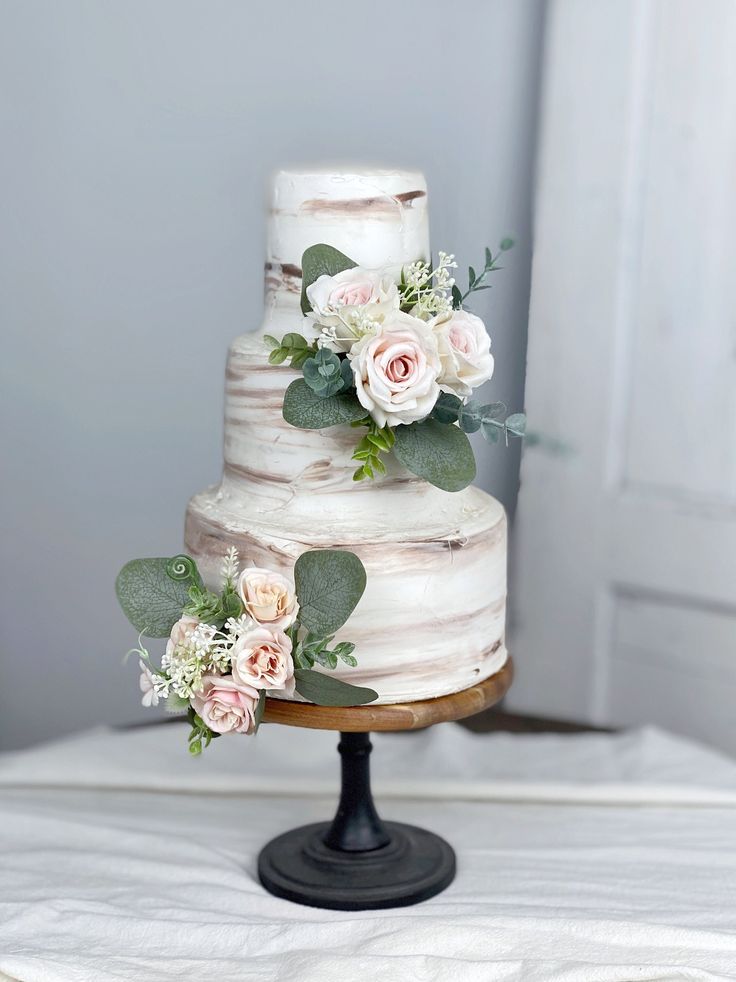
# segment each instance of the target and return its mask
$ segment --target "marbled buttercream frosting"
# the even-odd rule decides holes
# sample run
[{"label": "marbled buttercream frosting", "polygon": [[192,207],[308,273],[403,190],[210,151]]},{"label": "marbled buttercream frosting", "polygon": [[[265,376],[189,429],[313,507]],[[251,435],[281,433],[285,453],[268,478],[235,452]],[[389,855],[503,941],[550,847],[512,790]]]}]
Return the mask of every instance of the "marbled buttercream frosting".
[{"label": "marbled buttercream frosting", "polygon": [[334,246],[365,267],[394,267],[429,257],[427,190],[423,175],[409,171],[352,170],[343,172],[285,171],[276,175],[269,216],[265,282],[265,319],[259,330],[238,337],[232,345],[227,366],[223,480],[194,497],[187,508],[185,543],[207,581],[216,586],[225,549],[234,544],[245,561],[291,574],[295,560],[306,549],[333,547],[353,550],[366,567],[368,582],[364,596],[341,634],[356,644],[357,668],[340,667],[335,674],[351,683],[375,688],[379,703],[419,700],[458,691],[492,675],[505,663],[506,521],[502,505],[475,486],[449,494],[405,472],[393,457],[386,458],[387,474],[373,481],[353,482],[356,431],[347,426],[318,431],[297,429],[284,421],[281,410],[285,388],[300,374],[287,367],[269,365],[263,336],[300,330],[301,255],[307,247],[322,242]]}]

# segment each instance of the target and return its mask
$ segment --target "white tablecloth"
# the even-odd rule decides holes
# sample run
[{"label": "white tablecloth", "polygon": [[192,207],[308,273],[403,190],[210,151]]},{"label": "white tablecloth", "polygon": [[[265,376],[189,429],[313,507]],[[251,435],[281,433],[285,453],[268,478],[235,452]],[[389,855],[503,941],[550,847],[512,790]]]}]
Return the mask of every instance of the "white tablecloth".
[{"label": "white tablecloth", "polygon": [[197,761],[186,757],[184,728],[174,724],[125,732],[101,730],[26,752],[0,756],[0,978],[33,982],[155,982],[172,979],[307,982],[433,982],[506,980],[580,982],[736,979],[736,764],[718,754],[652,729],[622,735],[528,736],[475,736],[449,724],[418,734],[374,736],[375,787],[383,816],[423,825],[447,837],[458,853],[458,878],[446,892],[423,904],[399,910],[352,913],[325,911],[289,904],[262,891],[255,874],[256,852],[270,837],[295,825],[330,817],[335,801],[338,767],[334,734],[267,726],[256,739],[220,739]]}]

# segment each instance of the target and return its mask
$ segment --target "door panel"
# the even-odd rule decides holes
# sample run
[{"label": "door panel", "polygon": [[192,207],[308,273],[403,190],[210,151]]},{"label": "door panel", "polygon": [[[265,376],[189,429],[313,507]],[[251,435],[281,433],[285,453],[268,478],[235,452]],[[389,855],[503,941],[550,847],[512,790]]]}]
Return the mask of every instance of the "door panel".
[{"label": "door panel", "polygon": [[614,724],[656,722],[736,751],[736,429],[736,276],[731,251],[736,209],[736,6],[726,0],[642,2],[566,0],[551,5],[548,27],[537,194],[526,406],[531,426],[565,442],[565,453],[526,450],[513,544],[511,641],[520,671],[508,702],[517,709]]}]

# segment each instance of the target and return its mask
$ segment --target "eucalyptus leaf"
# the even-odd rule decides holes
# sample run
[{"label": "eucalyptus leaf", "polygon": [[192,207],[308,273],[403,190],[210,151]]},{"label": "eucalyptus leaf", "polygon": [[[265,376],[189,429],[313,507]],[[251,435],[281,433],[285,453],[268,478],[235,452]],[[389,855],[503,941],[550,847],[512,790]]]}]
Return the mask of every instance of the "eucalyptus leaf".
[{"label": "eucalyptus leaf", "polygon": [[439,396],[433,409],[432,415],[441,423],[452,423],[457,421],[460,410],[463,404],[461,399],[457,396],[453,394],[442,392]]},{"label": "eucalyptus leaf", "polygon": [[472,448],[465,433],[456,426],[442,423],[434,419],[428,419],[421,422],[408,425],[400,425],[395,428],[396,441],[394,447],[394,455],[408,470],[437,487],[450,492],[458,491],[468,486],[475,477],[476,469]]},{"label": "eucalyptus leaf", "polygon": [[347,357],[342,359],[340,365],[340,370],[343,382],[343,391],[350,389],[354,386],[354,377],[352,367],[350,361]]},{"label": "eucalyptus leaf", "polygon": [[484,438],[490,443],[498,443],[500,436],[500,432],[503,427],[500,427],[491,422],[484,422],[481,425],[481,431]]},{"label": "eucalyptus leaf", "polygon": [[476,401],[471,400],[459,409],[458,418],[460,426],[464,432],[469,433],[476,432],[480,428],[483,417],[483,407]]},{"label": "eucalyptus leaf", "polygon": [[482,406],[482,413],[484,421],[494,419],[501,420],[505,415],[507,410],[506,405],[502,402],[499,401]]},{"label": "eucalyptus leaf", "polygon": [[525,414],[521,413],[517,413],[509,416],[506,420],[506,429],[512,434],[520,437],[524,435],[526,431],[526,427],[527,423]]},{"label": "eucalyptus leaf", "polygon": [[322,398],[326,398],[335,395],[344,388],[340,360],[335,353],[326,348],[321,348],[311,357],[306,360],[303,365],[304,380],[312,391]]},{"label": "eucalyptus leaf", "polygon": [[511,249],[515,244],[513,239],[509,237],[505,237],[501,242],[499,248],[503,251],[507,251]]},{"label": "eucalyptus leaf", "polygon": [[117,577],[115,586],[117,597],[123,612],[136,630],[147,637],[162,638],[168,636],[175,622],[181,617],[183,608],[189,603],[189,580],[174,580],[167,573],[168,558],[146,558],[129,561],[121,570]]},{"label": "eucalyptus leaf", "polygon": [[292,425],[303,429],[321,429],[364,419],[367,413],[353,394],[343,393],[324,398],[312,391],[304,379],[296,379],[288,387],[284,395],[283,418]]},{"label": "eucalyptus leaf", "polygon": [[350,685],[322,672],[308,669],[296,669],[294,673],[296,691],[306,699],[315,704],[326,706],[355,706],[362,705],[375,701],[378,697],[378,693],[369,688]]},{"label": "eucalyptus leaf", "polygon": [[294,569],[296,592],[300,608],[299,617],[301,624],[316,636],[323,638],[333,634],[348,620],[364,591],[366,583],[366,572],[360,559],[350,551],[325,549],[305,552],[297,559]]},{"label": "eucalyptus leaf", "polygon": [[326,244],[317,244],[306,249],[302,257],[302,278],[301,309],[303,314],[308,314],[311,310],[311,306],[307,298],[306,291],[320,276],[325,275],[333,276],[347,269],[354,268],[357,264],[343,253],[333,247]]}]

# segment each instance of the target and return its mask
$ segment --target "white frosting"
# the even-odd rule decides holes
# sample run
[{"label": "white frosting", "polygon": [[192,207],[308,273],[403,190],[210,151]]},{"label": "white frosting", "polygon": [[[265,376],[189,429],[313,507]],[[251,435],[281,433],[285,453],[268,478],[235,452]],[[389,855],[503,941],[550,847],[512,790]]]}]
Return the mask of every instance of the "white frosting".
[{"label": "white frosting", "polygon": [[352,171],[338,174],[314,170],[305,172],[282,171],[275,174],[273,196],[269,211],[266,260],[266,315],[263,329],[287,332],[294,329],[294,317],[301,317],[298,309],[302,255],[307,247],[324,242],[343,252],[360,265],[372,268],[386,265],[396,274],[402,265],[429,256],[429,239],[426,182],[422,174],[412,171]]},{"label": "white frosting", "polygon": [[281,414],[284,389],[298,374],[283,366],[269,366],[262,331],[279,336],[300,327],[298,300],[301,287],[298,265],[304,247],[326,241],[364,265],[403,264],[429,254],[425,179],[418,173],[399,171],[352,172],[343,174],[282,172],[277,175],[269,231],[266,316],[260,333],[238,337],[232,347],[227,368],[224,475],[220,485],[193,497],[187,513],[186,544],[208,581],[215,583],[224,551],[233,543],[246,561],[290,572],[298,555],[307,548],[336,547],[351,549],[362,558],[369,577],[365,595],[340,636],[357,644],[358,669],[340,668],[339,677],[377,689],[381,703],[427,698],[460,690],[497,671],[505,660],[506,522],[501,504],[475,487],[451,495],[410,476],[392,457],[387,459],[388,475],[373,482],[354,483],[351,454],[358,436],[349,426],[311,432],[287,425]]}]

